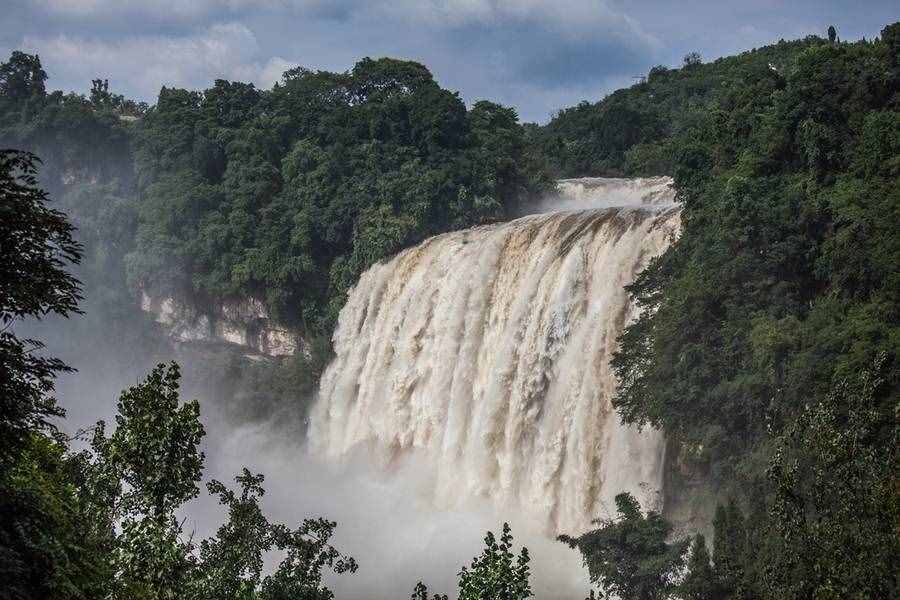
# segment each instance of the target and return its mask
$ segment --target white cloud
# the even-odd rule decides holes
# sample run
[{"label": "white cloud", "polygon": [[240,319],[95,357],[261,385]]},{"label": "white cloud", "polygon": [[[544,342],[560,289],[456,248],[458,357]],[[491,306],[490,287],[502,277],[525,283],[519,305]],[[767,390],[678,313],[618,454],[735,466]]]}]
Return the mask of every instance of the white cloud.
[{"label": "white cloud", "polygon": [[442,85],[461,91],[466,100],[489,98],[518,106],[524,119],[542,119],[556,107],[609,90],[610,78],[641,71],[660,50],[660,43],[625,12],[633,9],[609,0],[34,0],[37,11],[27,22],[39,23],[38,12],[53,25],[53,29],[27,28],[13,47],[40,53],[54,88],[86,92],[93,77],[109,78],[112,89],[133,97],[153,102],[161,85],[204,89],[216,78],[251,81],[266,89],[298,62],[315,69],[345,70],[363,56],[392,56],[420,61],[431,68]]},{"label": "white cloud", "polygon": [[109,78],[113,89],[128,89],[146,99],[153,100],[162,85],[195,88],[205,88],[218,78],[248,81],[267,88],[280,78],[281,72],[296,65],[282,58],[262,56],[255,34],[240,23],[215,24],[185,36],[131,36],[112,41],[64,35],[50,37],[26,36],[23,45],[26,50],[40,54],[51,75],[63,88],[84,89],[91,79],[96,77]]},{"label": "white cloud", "polygon": [[37,0],[37,4],[47,12],[61,16],[104,19],[112,17],[145,18],[168,22],[197,21],[203,19],[222,19],[224,15],[240,13],[256,14],[273,13],[313,16],[342,14],[365,22],[380,16],[440,28],[464,26],[495,26],[520,23],[535,23],[556,29],[563,33],[586,35],[593,33],[607,34],[616,31],[654,41],[638,24],[625,13],[612,7],[609,0],[151,0]]},{"label": "white cloud", "polygon": [[[221,19],[225,15],[250,11],[261,12],[291,9],[303,10],[324,8],[336,0],[35,0],[35,4],[48,13],[66,17],[93,18],[127,17],[134,18],[148,17],[156,20],[170,22],[197,21],[203,19]],[[342,5],[342,0],[335,2]]]},{"label": "white cloud", "polygon": [[273,86],[275,83],[280,81],[284,72],[300,65],[297,63],[288,61],[280,57],[274,57],[269,60],[259,72],[256,80],[259,86],[267,89]]}]

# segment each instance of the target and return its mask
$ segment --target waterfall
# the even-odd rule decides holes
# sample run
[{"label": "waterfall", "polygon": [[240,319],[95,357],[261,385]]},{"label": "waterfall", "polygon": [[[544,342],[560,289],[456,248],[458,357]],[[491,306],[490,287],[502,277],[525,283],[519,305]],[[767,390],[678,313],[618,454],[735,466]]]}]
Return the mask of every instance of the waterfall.
[{"label": "waterfall", "polygon": [[434,477],[433,501],[437,508],[453,506],[473,497],[487,497],[499,506],[514,506],[539,519],[548,532],[582,532],[594,518],[611,515],[614,495],[628,490],[646,506],[659,507],[664,447],[662,433],[646,427],[642,432],[621,423],[611,404],[616,382],[609,363],[621,331],[637,314],[624,288],[651,259],[663,252],[679,230],[679,213],[668,178],[632,180],[588,178],[559,181],[559,195],[532,209],[540,212],[509,222],[438,235],[367,270],[350,293],[334,334],[335,358],[324,373],[310,423],[309,442],[314,453],[336,461],[362,447],[381,469],[412,453],[423,458]]}]

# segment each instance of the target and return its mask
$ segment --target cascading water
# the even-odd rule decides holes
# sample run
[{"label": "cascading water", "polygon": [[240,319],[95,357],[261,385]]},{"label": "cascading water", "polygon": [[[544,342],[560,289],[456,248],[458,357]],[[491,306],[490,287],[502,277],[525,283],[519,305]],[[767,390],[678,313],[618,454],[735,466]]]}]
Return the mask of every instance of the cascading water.
[{"label": "cascading water", "polygon": [[342,311],[334,337],[335,358],[325,372],[311,419],[310,443],[315,453],[337,460],[362,446],[384,468],[410,452],[422,457],[434,475],[433,503],[447,508],[473,497],[488,497],[500,506],[514,506],[541,520],[548,532],[580,532],[596,517],[610,515],[615,494],[629,490],[646,506],[658,504],[665,440],[653,429],[637,430],[622,424],[611,405],[616,381],[609,365],[620,332],[637,314],[624,288],[651,259],[663,252],[679,230],[679,213],[669,179],[589,179],[561,180],[559,196],[534,209],[544,211],[509,222],[440,235],[369,269],[359,280]]}]

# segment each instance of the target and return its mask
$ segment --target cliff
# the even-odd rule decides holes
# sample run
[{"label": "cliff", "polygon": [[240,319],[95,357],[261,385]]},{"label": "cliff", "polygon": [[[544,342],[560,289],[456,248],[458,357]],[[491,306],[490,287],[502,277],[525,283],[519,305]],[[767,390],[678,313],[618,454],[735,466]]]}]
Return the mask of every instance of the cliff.
[{"label": "cliff", "polygon": [[153,297],[141,291],[141,310],[153,315],[156,321],[164,326],[173,340],[180,342],[204,342],[233,344],[244,348],[252,354],[275,357],[292,355],[298,351],[307,352],[306,345],[301,335],[272,321],[266,308],[261,301],[252,298],[222,301],[210,309],[202,311],[191,303],[171,297]]}]

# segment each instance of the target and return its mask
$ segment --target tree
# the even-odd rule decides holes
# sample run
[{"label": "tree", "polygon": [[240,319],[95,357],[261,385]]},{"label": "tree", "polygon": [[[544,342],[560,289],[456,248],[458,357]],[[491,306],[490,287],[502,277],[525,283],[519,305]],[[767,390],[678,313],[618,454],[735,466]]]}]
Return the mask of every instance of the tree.
[{"label": "tree", "polygon": [[332,600],[335,594],[323,584],[323,570],[327,568],[337,574],[354,573],[357,569],[357,563],[353,558],[340,552],[329,543],[337,524],[322,518],[305,519],[297,529],[291,530],[283,525],[273,528],[274,546],[287,554],[281,562],[275,572],[263,580],[259,596],[260,600]]},{"label": "tree", "polygon": [[[79,311],[80,283],[64,269],[80,260],[81,248],[73,237],[73,228],[62,213],[47,207],[48,196],[36,183],[38,159],[30,153],[2,149],[0,153],[0,598],[72,598],[104,595],[109,574],[105,559],[113,531],[92,502],[91,494],[76,484],[89,478],[84,457],[67,455],[66,440],[53,429],[50,420],[63,414],[52,396],[55,374],[72,370],[59,360],[36,355],[43,346],[38,340],[19,339],[11,328],[22,318],[40,318],[51,313],[65,316]],[[10,85],[9,64],[1,69],[3,85]]]},{"label": "tree", "polygon": [[591,579],[608,598],[618,597],[622,600],[663,600],[675,589],[675,579],[684,562],[684,554],[689,541],[667,542],[673,527],[657,512],[649,511],[644,515],[637,500],[628,493],[620,493],[615,499],[618,515],[616,520],[601,520],[595,521],[600,527],[574,538],[566,535],[559,536],[559,540],[580,551]]},{"label": "tree", "polygon": [[273,544],[271,526],[259,507],[259,499],[264,493],[262,475],[255,475],[246,469],[234,479],[242,489],[239,496],[215,479],[207,484],[208,493],[219,496],[219,503],[228,509],[228,520],[218,530],[214,538],[203,540],[200,546],[200,555],[202,575],[198,597],[211,599],[226,598],[242,599],[252,598],[259,584],[263,565],[262,553],[271,549]]},{"label": "tree", "polygon": [[[429,600],[429,596],[427,586],[420,581],[416,585],[413,592],[410,597],[410,600]],[[447,600],[448,596],[444,595],[436,594],[430,597],[430,600]]]},{"label": "tree", "polygon": [[[666,146],[666,154],[677,157],[672,168],[686,224],[676,244],[644,270],[629,289],[644,311],[626,330],[612,364],[621,383],[613,403],[626,422],[655,424],[677,440],[679,462],[720,497],[739,496],[741,508],[754,520],[747,534],[752,539],[765,529],[773,488],[764,471],[775,441],[808,407],[827,395],[832,380],[865,370],[880,351],[896,355],[900,247],[896,233],[888,230],[898,203],[896,103],[892,99],[899,80],[891,25],[879,40],[834,45],[817,38],[778,44],[696,69],[695,75],[715,73],[721,87],[709,94],[704,111],[694,111]],[[759,584],[767,559],[756,542],[745,566],[746,580]],[[897,378],[889,378],[879,411],[891,410],[898,386]],[[678,78],[691,79],[683,69]]]},{"label": "tree", "polygon": [[35,97],[42,97],[46,95],[45,83],[47,79],[47,74],[43,69],[38,55],[32,55],[19,51],[13,51],[9,61],[0,65],[0,98],[6,98],[15,103]]},{"label": "tree", "polygon": [[685,55],[683,59],[683,64],[685,68],[694,68],[702,64],[702,60],[701,56],[698,52],[694,51]]},{"label": "tree", "polygon": [[[166,599],[189,597],[201,600],[237,599],[254,600],[330,600],[334,596],[321,580],[326,567],[337,573],[353,572],[358,568],[354,559],[339,552],[328,543],[337,524],[323,519],[306,519],[295,529],[269,522],[258,505],[263,493],[263,476],[244,470],[235,478],[241,489],[236,493],[217,480],[209,481],[207,488],[228,511],[228,519],[213,536],[197,545],[185,536],[175,511],[197,495],[204,457],[198,446],[204,434],[197,401],[182,403],[179,397],[180,371],[176,363],[155,367],[143,382],[123,392],[118,403],[117,427],[111,436],[106,436],[102,421],[94,434],[95,471],[112,491],[108,500],[120,529],[111,559],[115,572],[115,597]],[[272,575],[262,578],[263,552],[278,550],[286,555]]]},{"label": "tree", "polygon": [[63,414],[52,396],[54,374],[72,370],[59,360],[37,355],[43,345],[37,340],[19,339],[11,329],[16,321],[27,317],[40,318],[51,313],[66,316],[78,312],[77,303],[81,298],[79,282],[65,270],[68,265],[77,264],[81,257],[81,246],[73,237],[73,227],[61,212],[47,207],[48,195],[37,186],[38,158],[29,153],[3,149],[0,153],[0,468],[14,460],[32,432],[48,429],[49,419]]},{"label": "tree", "polygon": [[0,476],[0,600],[17,600],[27,598],[37,600],[53,600],[109,597],[114,573],[108,558],[114,548],[114,532],[107,497],[94,493],[92,467],[83,455],[69,453],[65,440],[33,432],[15,462],[5,468]]},{"label": "tree", "polygon": [[764,584],[769,597],[790,599],[811,598],[895,598],[900,590],[900,538],[897,534],[900,523],[898,464],[900,460],[900,408],[896,396],[888,396],[888,376],[896,376],[896,367],[881,355],[856,378],[839,379],[823,399],[811,403],[779,439],[767,473],[775,488],[775,499],[770,508],[771,528],[770,537],[778,542],[767,556]]},{"label": "tree", "polygon": [[199,421],[199,406],[196,400],[181,405],[179,394],[180,374],[178,364],[156,366],[144,381],[122,393],[118,402],[117,427],[110,437],[105,436],[103,423],[99,423],[92,445],[98,457],[98,467],[111,474],[120,487],[115,502],[115,514],[121,528],[114,561],[118,574],[118,583],[124,596],[151,597],[159,599],[179,598],[192,580],[195,567],[192,542],[182,539],[182,527],[174,513],[183,503],[197,495],[204,457],[197,447],[205,432]]},{"label": "tree", "polygon": [[690,556],[687,563],[687,573],[684,579],[677,587],[676,596],[683,600],[719,600],[725,597],[718,580],[716,573],[711,564],[704,536],[697,533],[690,549]]},{"label": "tree", "polygon": [[828,38],[830,43],[835,43],[837,36],[836,30],[834,26],[830,25],[828,28],[827,32]]},{"label": "tree", "polygon": [[[215,479],[206,485],[211,493],[219,496],[220,503],[228,508],[228,521],[219,528],[215,537],[201,542],[199,577],[194,585],[198,599],[217,600],[223,598],[235,599],[288,600],[330,600],[334,595],[322,582],[322,570],[327,567],[338,573],[354,572],[357,567],[355,560],[340,553],[328,543],[335,527],[335,523],[319,519],[307,519],[294,531],[283,525],[270,523],[259,507],[259,500],[264,494],[262,475],[255,475],[246,469],[234,479],[242,488],[239,496]],[[274,549],[287,554],[273,574],[261,579],[263,564],[263,553]]]},{"label": "tree", "polygon": [[119,471],[126,488],[121,505],[127,514],[137,513],[148,516],[156,521],[163,521],[177,508],[198,494],[198,484],[202,474],[204,455],[197,449],[205,431],[199,421],[199,403],[195,400],[182,404],[179,397],[180,367],[174,363],[157,365],[143,382],[124,391],[119,398],[115,432],[107,439],[99,435],[95,440],[95,447],[104,460]]},{"label": "tree", "polygon": [[469,568],[463,567],[459,574],[459,600],[523,600],[533,596],[529,583],[530,569],[529,564],[530,558],[527,548],[523,547],[518,556],[513,555],[513,538],[509,524],[504,522],[501,536],[498,542],[493,533],[489,531],[484,539],[485,548],[480,556],[474,558]]},{"label": "tree", "polygon": [[738,598],[745,598],[753,595],[752,590],[754,586],[747,578],[745,571],[750,559],[747,533],[743,515],[733,498],[727,504],[718,506],[713,520],[714,534],[714,552],[713,556],[716,574],[722,585],[722,589],[729,597]]}]

